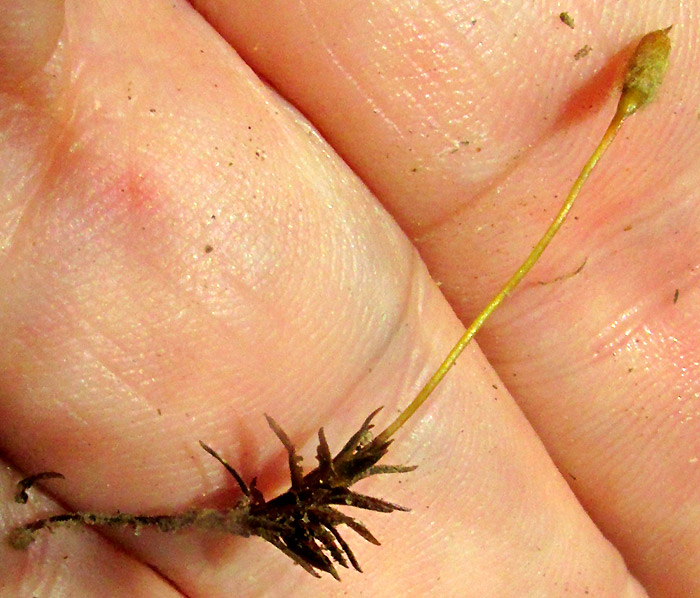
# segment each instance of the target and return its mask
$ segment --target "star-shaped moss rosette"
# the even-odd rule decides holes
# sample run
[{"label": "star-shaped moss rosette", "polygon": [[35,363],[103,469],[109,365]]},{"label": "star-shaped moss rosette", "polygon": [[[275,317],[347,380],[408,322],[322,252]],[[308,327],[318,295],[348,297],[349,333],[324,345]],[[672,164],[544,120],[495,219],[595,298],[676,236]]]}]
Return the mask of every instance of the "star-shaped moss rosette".
[{"label": "star-shaped moss rosette", "polygon": [[[410,472],[416,467],[404,466],[378,465],[378,461],[385,455],[392,441],[387,439],[376,443],[371,437],[372,420],[380,409],[376,409],[363,423],[338,453],[333,458],[322,427],[318,432],[317,467],[305,474],[301,465],[302,460],[288,436],[271,417],[267,417],[268,423],[287,451],[290,471],[290,486],[288,490],[268,501],[257,488],[255,478],[248,486],[236,470],[206,444],[199,442],[205,451],[217,459],[235,479],[243,494],[236,505],[228,509],[197,509],[169,515],[136,515],[125,513],[107,514],[80,512],[62,514],[35,521],[12,531],[9,540],[13,548],[24,549],[33,541],[40,530],[79,525],[86,526],[129,527],[134,529],[153,528],[163,532],[170,532],[190,527],[219,531],[247,537],[258,536],[269,542],[313,575],[319,577],[318,571],[326,572],[339,579],[335,564],[361,571],[359,563],[338,528],[344,524],[369,542],[379,545],[379,541],[361,522],[337,509],[337,505],[387,513],[408,509],[382,499],[369,496],[351,490],[351,486],[361,479],[379,474]],[[63,476],[54,472],[44,472],[20,481],[15,499],[19,503],[27,502],[27,491],[36,481]]]}]

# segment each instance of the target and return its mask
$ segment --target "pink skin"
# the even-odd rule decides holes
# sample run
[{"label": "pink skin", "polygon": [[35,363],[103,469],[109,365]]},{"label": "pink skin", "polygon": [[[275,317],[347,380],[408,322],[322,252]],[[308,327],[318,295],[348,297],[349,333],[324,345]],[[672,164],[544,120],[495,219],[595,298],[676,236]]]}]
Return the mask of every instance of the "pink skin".
[{"label": "pink skin", "polygon": [[[697,21],[675,3],[602,2],[576,13],[574,31],[558,21],[558,2],[549,10],[477,3],[216,2],[160,2],[67,2],[1,3],[5,23],[32,23],[32,27],[0,27],[0,173],[4,198],[0,222],[0,443],[7,465],[0,477],[3,530],[63,508],[156,513],[235,500],[235,487],[220,466],[197,446],[202,438],[271,496],[286,484],[284,453],[263,420],[266,412],[279,421],[312,465],[316,429],[323,425],[335,450],[376,406],[385,405],[378,426],[406,404],[460,335],[464,323],[485,304],[541,234],[614,110],[614,88],[633,44],[645,31],[674,23],[672,63],[659,99],[629,122],[542,263],[512,296],[414,421],[398,433],[388,461],[419,465],[415,473],[370,480],[357,487],[414,509],[408,514],[359,514],[384,545],[378,548],[345,533],[366,573],[342,572],[343,582],[314,579],[262,541],[194,532],[172,535],[59,531],[42,537],[25,553],[1,545],[0,589],[9,596],[351,596],[700,596],[700,343],[698,321],[700,130],[697,119]],[[25,507],[10,502],[13,486],[23,474],[49,469],[67,477],[46,482]],[[577,62],[571,57],[586,43],[594,50]],[[288,102],[300,109],[329,143],[323,140]]]}]

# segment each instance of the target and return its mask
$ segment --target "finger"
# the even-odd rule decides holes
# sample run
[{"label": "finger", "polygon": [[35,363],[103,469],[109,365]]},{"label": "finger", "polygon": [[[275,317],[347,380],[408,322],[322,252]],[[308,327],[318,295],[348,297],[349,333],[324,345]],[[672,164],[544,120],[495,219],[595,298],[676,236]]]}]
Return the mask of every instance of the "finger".
[{"label": "finger", "polygon": [[[20,477],[7,464],[3,464],[0,475],[0,529],[3,539],[0,545],[0,552],[3,564],[2,581],[2,592],[8,596],[89,596],[106,595],[118,597],[123,596],[149,596],[161,598],[175,598],[182,595],[161,579],[153,570],[129,556],[109,542],[94,533],[85,533],[68,536],[58,542],[46,544],[40,554],[35,553],[31,557],[10,547],[5,538],[6,534],[16,527],[36,518],[63,512],[60,506],[42,495],[38,489],[33,490],[29,503],[20,507],[6,499],[14,493],[16,484]],[[41,567],[37,565],[36,560],[41,560]]]},{"label": "finger", "polygon": [[[269,6],[208,1],[196,4],[252,65],[305,112],[376,193],[412,239],[464,322],[478,312],[522,259],[549,222],[561,198],[611,116],[615,88],[634,40],[647,30],[675,23],[671,69],[659,98],[635,119],[592,181],[571,221],[522,289],[503,308],[479,339],[587,508],[649,588],[666,596],[698,593],[698,528],[699,480],[696,370],[698,361],[696,239],[697,235],[698,132],[694,105],[681,100],[699,95],[693,62],[693,15],[667,3],[646,20],[647,5],[606,7],[606,19],[581,10],[573,30],[560,22],[556,5],[526,12],[505,4],[496,10],[466,2],[448,12],[435,4],[353,7],[280,3],[270,19]],[[574,55],[589,44],[590,54]]]},{"label": "finger", "polygon": [[1,0],[0,7],[3,17],[0,27],[0,88],[11,92],[15,91],[31,77],[38,74],[54,52],[63,24],[63,0],[29,0],[21,2],[10,0]]},{"label": "finger", "polygon": [[[364,188],[284,103],[268,91],[188,7],[165,5],[143,26],[144,6],[76,3],[67,12],[69,76],[58,83],[58,102],[70,116],[56,137],[47,134],[46,147],[64,149],[46,171],[41,192],[27,197],[3,267],[2,327],[10,341],[1,352],[3,448],[24,470],[56,470],[67,476],[65,489],[58,490],[73,508],[153,512],[193,506],[204,493],[225,490],[221,468],[196,447],[201,438],[242,469],[245,480],[262,470],[261,488],[268,493],[282,484],[283,451],[275,444],[252,445],[262,435],[250,413],[290,414],[284,427],[298,446],[322,423],[339,416],[339,425],[327,428],[329,438],[346,437],[378,402],[394,407],[442,354],[461,329],[399,231]],[[475,350],[462,360],[450,384],[440,390],[454,398],[434,405],[412,429],[411,444],[393,454],[400,460],[412,456],[425,471],[413,486],[382,485],[394,501],[428,505],[402,527],[391,552],[385,550],[372,577],[354,577],[344,586],[322,586],[325,595],[370,593],[392,597],[400,587],[413,587],[421,594],[453,592],[478,579],[477,595],[512,593],[525,582],[535,592],[551,591],[565,579],[569,587],[603,596],[640,595],[618,555],[587,519],[515,406],[507,398],[480,355]],[[260,543],[192,533],[176,536],[147,534],[118,539],[190,596],[258,595],[276,590],[279,579],[289,580],[289,595],[309,596],[319,592],[318,582]],[[397,524],[384,517],[375,534],[384,539]],[[373,546],[357,550],[362,562]],[[50,96],[44,109],[56,108]]]}]

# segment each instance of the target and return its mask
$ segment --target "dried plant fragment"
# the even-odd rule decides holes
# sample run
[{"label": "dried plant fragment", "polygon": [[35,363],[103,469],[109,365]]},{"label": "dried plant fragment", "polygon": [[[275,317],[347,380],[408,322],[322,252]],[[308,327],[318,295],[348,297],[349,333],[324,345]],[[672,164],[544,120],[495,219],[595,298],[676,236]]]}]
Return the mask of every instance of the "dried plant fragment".
[{"label": "dried plant fragment", "polygon": [[574,29],[575,25],[574,19],[566,12],[561,12],[559,16],[560,21],[569,27],[569,28]]},{"label": "dried plant fragment", "polygon": [[589,55],[592,50],[591,46],[587,44],[580,48],[574,55],[574,60],[578,61],[579,60]]},{"label": "dried plant fragment", "polygon": [[[332,457],[323,429],[319,429],[317,454],[318,466],[305,475],[294,446],[280,426],[268,416],[268,423],[288,453],[291,486],[287,491],[268,501],[256,487],[255,478],[248,486],[236,470],[207,445],[200,443],[205,451],[218,460],[235,480],[244,495],[234,507],[225,510],[201,509],[168,515],[137,515],[119,512],[112,514],[78,512],[62,514],[35,521],[11,531],[8,540],[15,549],[25,549],[34,541],[37,532],[67,526],[83,526],[130,527],[137,533],[144,528],[152,528],[162,532],[171,532],[190,527],[217,531],[243,536],[259,536],[272,544],[314,576],[319,576],[318,571],[326,572],[339,579],[335,564],[361,571],[358,561],[338,530],[340,526],[347,526],[369,542],[379,545],[378,541],[362,523],[334,507],[338,505],[386,513],[408,510],[388,501],[355,492],[349,488],[360,479],[382,473],[399,473],[411,471],[416,467],[376,465],[389,449],[391,441],[376,443],[370,439],[371,421],[379,410],[375,410],[336,455]],[[63,476],[54,472],[44,472],[19,481],[17,497],[26,502],[26,492],[36,481]]]},{"label": "dried plant fragment", "polygon": [[17,491],[15,497],[15,502],[19,504],[26,504],[28,500],[28,496],[27,491],[36,483],[42,480],[49,479],[64,479],[63,475],[57,472],[44,472],[27,477],[20,481],[17,486]]}]

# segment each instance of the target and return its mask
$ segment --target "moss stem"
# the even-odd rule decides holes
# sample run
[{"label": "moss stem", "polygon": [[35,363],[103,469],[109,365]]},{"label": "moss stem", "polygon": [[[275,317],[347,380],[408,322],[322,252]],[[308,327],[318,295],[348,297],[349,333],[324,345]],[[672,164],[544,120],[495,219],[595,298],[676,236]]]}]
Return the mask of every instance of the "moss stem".
[{"label": "moss stem", "polygon": [[522,264],[470,325],[433,375],[413,400],[376,439],[377,444],[385,442],[412,417],[417,410],[428,398],[453,366],[459,356],[495,310],[515,288],[535,264],[563,224],[583,186],[591,173],[616,136],[626,119],[653,98],[661,82],[668,63],[670,44],[668,36],[669,28],[646,34],[640,41],[629,63],[621,95],[615,114],[597,146],[579,174],[554,220]]}]

